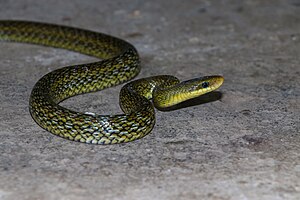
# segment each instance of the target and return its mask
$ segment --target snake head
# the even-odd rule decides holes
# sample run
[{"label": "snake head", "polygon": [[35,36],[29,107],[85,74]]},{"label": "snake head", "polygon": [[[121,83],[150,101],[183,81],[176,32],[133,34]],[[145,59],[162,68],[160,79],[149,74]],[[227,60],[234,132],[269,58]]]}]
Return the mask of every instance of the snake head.
[{"label": "snake head", "polygon": [[214,76],[207,76],[193,79],[181,82],[179,85],[181,85],[182,83],[183,90],[193,95],[199,96],[215,90],[219,88],[223,83],[224,82],[224,78],[221,76],[218,75]]},{"label": "snake head", "polygon": [[155,90],[153,101],[156,108],[160,109],[164,109],[178,104],[187,100],[195,98],[215,90],[219,88],[223,83],[225,79],[221,76],[217,75],[214,76],[207,76],[193,79],[185,81],[179,83],[174,86],[166,88],[159,88]]}]

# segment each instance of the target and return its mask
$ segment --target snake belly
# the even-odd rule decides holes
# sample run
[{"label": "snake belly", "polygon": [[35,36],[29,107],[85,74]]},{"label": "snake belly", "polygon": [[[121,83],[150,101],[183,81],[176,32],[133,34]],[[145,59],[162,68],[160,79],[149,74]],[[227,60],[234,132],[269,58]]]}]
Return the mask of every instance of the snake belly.
[{"label": "snake belly", "polygon": [[[180,94],[177,89],[166,94],[163,90],[159,90],[155,88],[169,88],[179,84],[179,80],[175,77],[166,75],[152,77],[141,79],[128,83],[121,89],[120,96],[120,105],[125,114],[117,115],[99,115],[91,113],[81,113],[60,106],[59,103],[64,100],[75,95],[97,91],[123,83],[135,77],[140,72],[140,65],[139,56],[134,46],[127,42],[118,38],[108,35],[96,32],[64,26],[34,22],[24,21],[0,21],[0,40],[6,41],[32,43],[42,45],[66,49],[97,57],[102,59],[101,61],[78,65],[64,67],[53,71],[43,76],[35,85],[31,93],[29,103],[29,109],[33,118],[41,127],[58,136],[71,140],[85,143],[100,144],[112,144],[132,141],[143,137],[151,131],[155,123],[155,114],[154,107],[150,99],[153,99],[153,91],[157,91],[157,105],[163,102],[169,103],[166,98],[169,94],[173,95],[169,99],[174,100],[186,98],[187,94]],[[187,90],[189,95],[191,88],[196,88],[196,86],[189,86]],[[179,85],[180,90],[186,86],[186,83]],[[213,86],[209,91],[217,88],[220,84],[217,86]],[[200,88],[206,92],[208,92],[208,88]],[[210,81],[212,77],[206,78]],[[219,81],[220,77],[215,78]]]}]

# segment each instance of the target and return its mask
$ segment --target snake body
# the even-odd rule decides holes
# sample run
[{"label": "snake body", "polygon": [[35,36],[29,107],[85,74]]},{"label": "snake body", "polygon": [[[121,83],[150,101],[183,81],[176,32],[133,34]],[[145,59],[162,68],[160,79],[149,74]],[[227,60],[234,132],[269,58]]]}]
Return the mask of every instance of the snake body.
[{"label": "snake body", "polygon": [[[155,113],[154,106],[158,108],[165,108],[206,93],[216,89],[223,83],[223,76],[208,76],[181,82],[175,77],[167,75],[156,76],[137,80],[126,84],[121,90],[120,95],[120,105],[125,114],[117,115],[99,115],[91,113],[80,113],[63,107],[59,105],[60,102],[75,95],[97,91],[123,83],[135,77],[140,72],[140,63],[137,51],[130,43],[115,37],[109,35],[81,29],[58,25],[34,22],[20,21],[0,21],[0,40],[7,41],[31,43],[66,49],[101,58],[102,60],[97,62],[64,67],[53,71],[43,76],[35,85],[31,93],[29,103],[29,109],[33,118],[41,127],[54,134],[67,139],[85,143],[100,144],[112,144],[132,141],[143,137],[151,131],[155,123]],[[153,99],[153,103],[149,100]]]}]

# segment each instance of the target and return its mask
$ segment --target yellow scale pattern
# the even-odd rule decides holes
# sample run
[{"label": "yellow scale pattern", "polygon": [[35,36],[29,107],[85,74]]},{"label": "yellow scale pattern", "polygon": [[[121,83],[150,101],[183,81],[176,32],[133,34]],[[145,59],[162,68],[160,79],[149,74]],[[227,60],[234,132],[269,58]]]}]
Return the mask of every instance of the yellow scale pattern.
[{"label": "yellow scale pattern", "polygon": [[[67,98],[80,94],[97,91],[123,83],[135,77],[140,72],[140,63],[138,54],[134,46],[123,40],[109,35],[81,29],[57,25],[36,22],[22,21],[0,20],[0,41],[24,42],[66,49],[94,56],[103,59],[97,62],[64,67],[53,71],[42,77],[35,85],[31,93],[29,105],[31,114],[33,118],[41,127],[54,134],[67,139],[84,143],[101,144],[112,144],[132,141],[143,137],[151,131],[155,123],[155,115],[154,106],[158,108],[163,108],[171,106],[214,90],[221,86],[224,80],[222,76],[210,76],[194,79],[180,83],[176,77],[165,75],[157,76],[141,79],[128,83],[121,89],[120,96],[120,105],[125,114],[119,115],[108,115],[86,114],[67,109],[59,105],[60,102]],[[153,99],[153,103],[149,100]]]}]

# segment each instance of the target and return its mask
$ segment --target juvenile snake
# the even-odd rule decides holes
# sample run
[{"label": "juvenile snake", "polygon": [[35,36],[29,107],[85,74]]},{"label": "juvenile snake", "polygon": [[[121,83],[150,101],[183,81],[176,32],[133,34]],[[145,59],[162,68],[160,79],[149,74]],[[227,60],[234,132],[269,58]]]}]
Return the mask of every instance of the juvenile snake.
[{"label": "juvenile snake", "polygon": [[68,98],[79,94],[97,91],[123,83],[135,77],[140,72],[140,63],[138,54],[134,46],[122,40],[109,35],[81,29],[57,25],[33,22],[21,21],[7,21],[0,21],[0,40],[38,44],[66,49],[101,58],[103,60],[97,62],[64,67],[53,71],[43,76],[35,85],[31,93],[29,105],[30,112],[33,118],[41,127],[54,134],[67,139],[86,143],[99,144],[112,144],[132,141],[143,137],[151,131],[155,123],[155,115],[154,106],[159,109],[169,107],[184,101],[212,91],[220,87],[224,80],[222,76],[208,76],[185,81],[180,83],[176,77],[164,75],[140,79],[126,84],[120,91],[120,105],[125,114],[118,115],[99,115],[91,113],[80,113],[63,107],[58,104]]}]

